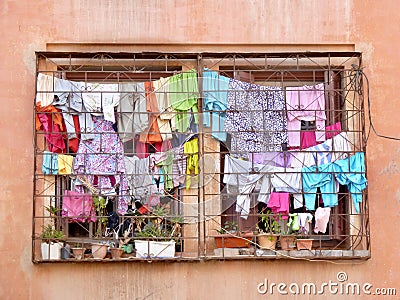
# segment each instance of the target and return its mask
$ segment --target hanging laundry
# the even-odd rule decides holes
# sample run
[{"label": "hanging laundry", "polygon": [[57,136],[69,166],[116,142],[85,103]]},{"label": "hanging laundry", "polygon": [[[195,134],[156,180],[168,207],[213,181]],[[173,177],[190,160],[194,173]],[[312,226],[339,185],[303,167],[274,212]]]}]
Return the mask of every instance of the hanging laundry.
[{"label": "hanging laundry", "polygon": [[294,209],[297,209],[303,207],[302,183],[302,177],[301,168],[288,168],[274,167],[273,172],[275,173],[271,177],[271,183],[276,192],[288,192],[293,194],[294,200]]},{"label": "hanging laundry", "polygon": [[58,154],[47,151],[44,151],[43,154],[42,171],[44,175],[54,175],[58,174],[58,168],[59,170],[58,163]]},{"label": "hanging laundry", "polygon": [[72,92],[73,86],[70,81],[56,78],[55,80],[54,93],[55,98],[53,104],[56,107],[61,110],[68,135],[68,139],[76,138],[75,126],[73,120],[72,113],[76,114],[82,111],[82,99]]},{"label": "hanging laundry", "polygon": [[[82,132],[82,139],[90,139],[93,137],[89,134],[93,128],[93,121],[90,114],[87,111],[83,103],[81,92],[78,87],[78,83],[67,80],[55,78],[55,86],[54,90],[55,98],[53,105],[62,111],[63,118],[65,123],[66,130],[68,134],[68,139],[72,139],[77,138],[77,132]],[[73,117],[76,115],[80,116],[79,117],[79,123],[81,127],[76,128],[76,122]]]},{"label": "hanging laundry", "polygon": [[301,151],[292,151],[294,157],[291,163],[291,167],[307,167],[311,166],[324,164],[348,157],[349,152],[351,152],[351,148],[348,136],[346,132],[342,132],[335,136],[318,145],[304,149]]},{"label": "hanging laundry", "polygon": [[337,122],[337,123],[330,125],[326,126],[326,139],[329,139],[341,133],[342,132],[341,123],[342,122]]},{"label": "hanging laundry", "polygon": [[184,153],[187,157],[186,174],[186,189],[189,189],[192,184],[192,173],[194,173],[194,183],[198,183],[199,165],[199,157],[198,138],[194,138],[184,143]]},{"label": "hanging laundry", "polygon": [[174,187],[173,174],[173,168],[174,154],[172,150],[171,150],[165,153],[165,159],[161,160],[160,161],[156,163],[159,168],[160,166],[162,170],[165,177],[164,178],[164,189],[166,190],[170,190]]},{"label": "hanging laundry", "polygon": [[260,164],[268,165],[280,167],[290,167],[293,159],[294,157],[294,152],[290,152],[286,151],[281,152],[271,151],[272,152],[256,153],[249,153],[248,156],[249,161],[253,161],[254,162]]},{"label": "hanging laundry", "polygon": [[220,141],[225,142],[227,137],[226,133],[224,130],[225,119],[227,106],[227,97],[230,78],[219,75],[217,72],[211,70],[205,69],[202,76],[203,106],[203,123],[205,127],[211,127],[212,137]]},{"label": "hanging laundry", "polygon": [[326,141],[331,150],[331,154],[332,162],[339,160],[348,158],[349,157],[352,150],[350,140],[347,133],[346,132],[342,132],[337,135]]},{"label": "hanging laundry", "polygon": [[356,154],[342,160],[338,160],[333,163],[334,168],[334,172],[336,172],[336,178],[338,182],[342,185],[346,185],[351,195],[356,212],[359,213],[359,205],[362,201],[362,191],[366,188],[367,184],[367,180],[365,176],[365,169],[364,152],[357,152]]},{"label": "hanging laundry", "polygon": [[326,164],[318,165],[318,170],[316,166],[306,167],[302,168],[303,187],[305,204],[307,210],[315,210],[315,202],[317,189],[319,186],[323,201],[325,207],[332,207],[337,206],[338,202],[338,198],[339,184],[336,182],[334,172],[335,174],[335,166],[331,163]]},{"label": "hanging laundry", "polygon": [[271,210],[274,214],[278,214],[281,215],[282,219],[284,220],[288,219],[289,209],[289,193],[281,192],[272,192],[270,195],[270,199],[269,199],[267,207],[271,208]]},{"label": "hanging laundry", "polygon": [[149,126],[149,116],[147,112],[147,104],[144,83],[119,83],[120,95],[120,101],[117,108],[118,114],[118,132],[122,141],[125,142],[132,140],[136,135],[146,131]]},{"label": "hanging laundry", "polygon": [[235,153],[242,153],[247,155],[248,152],[282,151],[282,144],[287,143],[286,118],[283,112],[284,108],[284,99],[282,90],[278,87],[270,87],[251,84],[231,79],[229,85],[229,89],[227,97],[227,110],[225,124],[225,130],[232,135],[231,146],[231,151]]},{"label": "hanging laundry", "polygon": [[[316,139],[316,133],[315,131],[301,130],[300,136],[301,146],[300,144],[300,149],[310,148],[308,147],[316,146],[318,143]],[[332,125],[328,125],[325,129],[326,133],[326,140],[330,139],[335,136],[341,133],[341,123],[339,122]]]},{"label": "hanging laundry", "polygon": [[314,218],[315,216],[315,221],[314,232],[317,233],[321,232],[322,233],[326,233],[327,225],[328,224],[331,211],[331,208],[327,207],[324,208],[320,207],[319,206],[315,212]]},{"label": "hanging laundry", "polygon": [[193,114],[194,121],[197,125],[198,121],[198,106],[198,98],[199,94],[198,89],[197,74],[195,70],[190,70],[170,77],[169,83],[170,99],[171,105],[173,109],[177,112],[176,121],[176,128],[178,132],[186,132],[189,127],[191,117],[190,112],[194,113]]},{"label": "hanging laundry", "polygon": [[163,140],[168,140],[172,139],[172,130],[176,130],[176,113],[174,112],[170,102],[169,89],[169,83],[170,77],[165,78],[161,77],[159,80],[153,81],[154,93],[157,101],[158,109],[160,113],[157,119],[158,126]]},{"label": "hanging laundry", "polygon": [[66,149],[63,136],[63,120],[61,114],[54,106],[50,105],[45,107],[40,106],[36,106],[36,130],[38,131],[42,129],[46,133],[44,134],[47,144],[49,152],[62,153]]},{"label": "hanging laundry", "polygon": [[80,129],[79,116],[75,115],[74,114],[73,119],[75,131],[75,138],[72,138],[68,140],[68,146],[71,151],[75,153],[78,151],[80,138],[81,138],[80,131]]},{"label": "hanging laundry", "polygon": [[225,155],[224,172],[223,182],[227,185],[229,193],[232,186],[237,188],[236,211],[240,213],[242,218],[247,219],[250,209],[250,203],[251,201],[250,196],[259,182],[260,181],[262,182],[257,201],[267,203],[268,201],[271,187],[269,176],[269,172],[274,171],[272,166],[257,164],[239,159],[234,158],[229,155]]},{"label": "hanging laundry", "polygon": [[[119,184],[118,211],[121,215],[126,213],[129,199],[128,194],[128,185],[125,173],[124,155],[123,146],[118,135],[114,130],[112,126],[112,122],[106,120],[102,117],[93,117],[95,126],[93,132],[94,136],[93,140],[81,141],[74,163],[74,170],[76,174],[80,174],[87,175],[90,183],[94,186],[102,193],[110,194],[114,189],[113,181]],[[78,192],[83,192],[83,186],[77,182],[76,188]],[[111,180],[111,175],[115,179]]]},{"label": "hanging laundry", "polygon": [[128,179],[131,193],[131,195],[142,200],[143,204],[147,202],[147,197],[152,194],[157,192],[157,187],[153,183],[152,179],[152,175],[150,172],[150,159],[149,157],[141,159],[135,156],[131,157],[124,156],[124,160],[126,168],[126,175]]},{"label": "hanging laundry", "polygon": [[177,187],[184,184],[185,183],[186,175],[186,156],[184,153],[184,148],[185,147],[182,146],[174,148],[172,150],[174,154],[174,158],[172,168],[172,175],[173,179],[174,187]]},{"label": "hanging laundry", "polygon": [[140,134],[139,141],[143,143],[153,143],[162,142],[162,137],[160,133],[160,130],[158,126],[157,119],[159,114],[157,101],[155,97],[154,90],[152,82],[145,82],[144,87],[145,85],[146,103],[146,107],[149,117],[149,128],[144,132]]},{"label": "hanging laundry", "polygon": [[96,216],[94,207],[93,200],[90,194],[81,193],[72,191],[66,190],[63,197],[62,202],[62,216],[68,218],[68,222],[96,222]]},{"label": "hanging laundry", "polygon": [[310,223],[312,222],[313,216],[309,213],[298,213],[299,227],[299,233],[301,234],[308,235],[310,231]]},{"label": "hanging laundry", "polygon": [[45,107],[52,104],[54,99],[54,83],[55,77],[52,76],[39,73],[37,77],[36,100],[36,105],[40,106]]},{"label": "hanging laundry", "polygon": [[68,175],[72,173],[73,163],[74,156],[68,155],[59,154],[58,157],[58,173],[61,175]]},{"label": "hanging laundry", "polygon": [[325,109],[325,105],[324,84],[322,83],[313,86],[289,87],[286,88],[286,102],[287,116],[288,120],[287,125],[289,140],[289,147],[300,147],[300,141],[301,121],[316,121],[316,141],[325,141],[326,138],[325,133],[325,122],[326,118]]},{"label": "hanging laundry", "polygon": [[80,88],[82,94],[82,98],[85,108],[94,116],[99,116],[104,115],[104,119],[113,123],[115,123],[115,116],[114,109],[119,103],[120,99],[120,95],[118,89],[118,84],[113,84],[80,82],[75,84]]},{"label": "hanging laundry", "polygon": [[161,152],[169,150],[172,147],[169,147],[168,141],[163,142],[151,143],[144,143],[140,142],[139,137],[140,136],[135,136],[134,142],[135,144],[135,155],[139,158],[144,158],[148,157],[150,153]]},{"label": "hanging laundry", "polygon": [[298,213],[290,213],[289,216],[289,220],[287,224],[288,227],[291,232],[297,232],[300,228],[299,217]]},{"label": "hanging laundry", "polygon": [[317,145],[318,143],[316,140],[316,135],[314,130],[301,130],[300,135],[300,140],[301,144],[300,145],[300,149],[303,149],[308,148]]}]

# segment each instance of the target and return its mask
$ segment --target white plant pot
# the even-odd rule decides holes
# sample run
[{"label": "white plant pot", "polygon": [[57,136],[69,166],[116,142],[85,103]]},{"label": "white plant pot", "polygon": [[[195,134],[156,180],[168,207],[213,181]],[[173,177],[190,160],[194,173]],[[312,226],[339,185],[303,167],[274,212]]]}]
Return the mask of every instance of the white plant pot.
[{"label": "white plant pot", "polygon": [[63,246],[62,244],[58,242],[54,242],[46,243],[42,242],[41,245],[42,259],[45,260],[57,260],[61,259],[61,250]]},{"label": "white plant pot", "polygon": [[162,242],[156,241],[135,240],[136,257],[143,258],[149,258],[147,257],[156,258],[173,258],[175,255],[175,241]]}]

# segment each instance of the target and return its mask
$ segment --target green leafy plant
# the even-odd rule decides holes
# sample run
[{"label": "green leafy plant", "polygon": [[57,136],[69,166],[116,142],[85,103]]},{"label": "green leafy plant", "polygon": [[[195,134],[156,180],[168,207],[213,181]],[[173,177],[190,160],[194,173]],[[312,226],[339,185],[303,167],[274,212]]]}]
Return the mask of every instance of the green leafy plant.
[{"label": "green leafy plant", "polygon": [[234,221],[226,221],[224,224],[224,226],[217,230],[218,233],[223,234],[228,232],[233,233],[238,232],[238,223]]},{"label": "green leafy plant", "polygon": [[57,229],[55,225],[55,220],[57,217],[57,213],[62,210],[61,209],[51,205],[47,206],[44,206],[44,209],[49,213],[51,222],[50,224],[44,225],[42,227],[42,234],[41,236],[43,240],[45,240],[56,241],[64,238],[64,235],[62,231]]},{"label": "green leafy plant", "polygon": [[180,242],[179,238],[181,237],[182,230],[183,218],[177,216],[169,217],[168,214],[169,212],[168,208],[162,205],[159,205],[152,208],[151,214],[144,218],[139,221],[136,221],[137,225],[136,230],[136,236],[140,238],[155,240],[163,239],[161,240],[174,239],[178,243]]},{"label": "green leafy plant", "polygon": [[51,215],[49,216],[57,216],[57,214],[60,210],[61,212],[61,209],[51,205],[50,206],[46,206],[44,207],[46,211]]},{"label": "green leafy plant", "polygon": [[96,234],[97,238],[102,236],[103,228],[107,221],[107,217],[105,216],[106,212],[106,207],[107,203],[105,198],[101,196],[94,196],[93,199],[94,207],[96,212],[97,218],[97,225]]},{"label": "green leafy plant", "polygon": [[52,224],[47,224],[49,225],[42,226],[43,231],[42,232],[42,239],[47,240],[59,240],[64,238],[64,235],[62,231],[56,229]]},{"label": "green leafy plant", "polygon": [[282,227],[280,223],[281,219],[281,214],[277,215],[271,212],[271,211],[267,211],[260,215],[262,227],[258,225],[258,230],[261,232],[273,234],[282,234]]}]

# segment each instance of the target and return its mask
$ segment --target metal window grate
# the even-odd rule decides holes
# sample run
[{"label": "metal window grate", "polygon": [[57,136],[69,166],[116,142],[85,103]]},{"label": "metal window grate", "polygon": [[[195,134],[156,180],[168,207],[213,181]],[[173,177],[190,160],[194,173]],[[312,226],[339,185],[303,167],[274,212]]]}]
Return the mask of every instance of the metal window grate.
[{"label": "metal window grate", "polygon": [[[369,219],[364,157],[366,145],[363,84],[359,71],[361,67],[361,52],[249,53],[80,53],[37,52],[37,87],[34,105],[34,152],[35,156],[34,183],[32,258],[34,262],[132,261],[166,261],[222,259],[272,259],[276,258],[333,259],[370,258]],[[332,206],[324,234],[313,231],[324,218],[316,218],[316,207]],[[260,239],[260,232],[272,228],[282,237],[276,247],[266,246]],[[300,241],[305,237],[312,240],[312,249],[297,249],[294,241],[286,248],[283,236],[289,234]],[[287,222],[301,218],[299,231]],[[279,205],[271,210],[275,200]],[[322,209],[317,214],[328,212]]]}]

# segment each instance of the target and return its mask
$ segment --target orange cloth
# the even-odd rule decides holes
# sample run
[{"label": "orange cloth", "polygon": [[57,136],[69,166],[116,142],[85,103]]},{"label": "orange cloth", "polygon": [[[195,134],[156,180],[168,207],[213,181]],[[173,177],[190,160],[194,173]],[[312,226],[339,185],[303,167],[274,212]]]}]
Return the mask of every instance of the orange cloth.
[{"label": "orange cloth", "polygon": [[37,114],[36,115],[36,130],[40,130],[42,128],[42,124],[38,116],[38,113],[44,113],[44,114],[48,113],[52,114],[52,119],[55,124],[59,125],[59,126],[62,132],[64,130],[62,114],[57,108],[52,105],[44,106],[45,107],[40,106],[39,102],[37,106],[36,104],[36,110]]},{"label": "orange cloth", "polygon": [[159,117],[158,105],[156,97],[154,93],[154,88],[152,82],[145,82],[146,109],[149,114],[149,122],[150,126],[149,127],[148,132],[140,134],[139,141],[143,143],[153,143],[162,142],[162,136],[161,136],[157,120],[158,115]]}]

